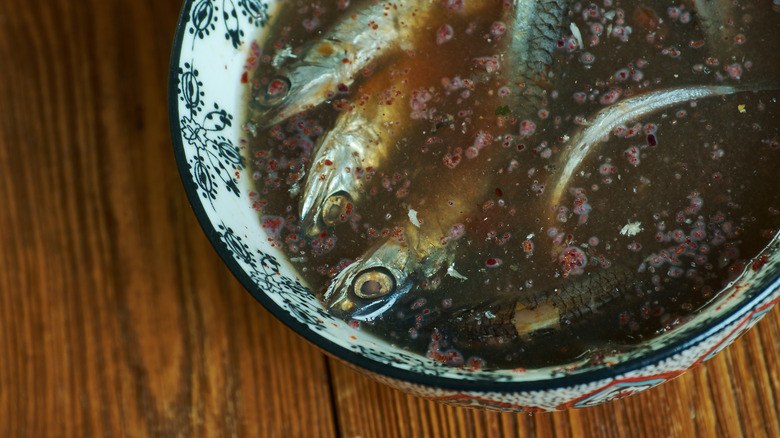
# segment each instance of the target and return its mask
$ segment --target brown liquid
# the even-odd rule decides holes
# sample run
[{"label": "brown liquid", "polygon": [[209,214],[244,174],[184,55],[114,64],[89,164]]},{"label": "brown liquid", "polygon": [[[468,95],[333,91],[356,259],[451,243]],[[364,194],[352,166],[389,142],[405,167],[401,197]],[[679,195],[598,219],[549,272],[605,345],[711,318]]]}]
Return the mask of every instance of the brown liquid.
[{"label": "brown liquid", "polygon": [[[376,241],[408,224],[410,208],[421,212],[440,211],[459,220],[442,224],[443,230],[461,231],[453,266],[461,278],[445,274],[446,267],[429,280],[435,289],[414,289],[379,320],[359,326],[392,343],[453,366],[512,368],[564,363],[587,353],[595,357],[607,350],[626,348],[671,328],[718,293],[766,245],[780,225],[780,186],[776,173],[780,166],[779,92],[758,91],[700,100],[653,113],[599,144],[578,169],[556,207],[546,200],[568,138],[617,96],[695,84],[765,84],[780,72],[777,13],[767,1],[731,11],[738,35],[727,41],[711,41],[693,10],[668,9],[662,2],[622,3],[596,7],[571,7],[570,19],[580,31],[585,48],[567,50],[575,39],[570,28],[562,28],[554,49],[553,77],[538,83],[517,85],[517,74],[499,55],[509,49],[511,23],[498,3],[479,17],[464,17],[443,8],[412,43],[413,51],[377,61],[363,77],[316,108],[265,130],[249,111],[250,149],[257,189],[255,205],[275,243],[284,249],[315,293],[322,293],[328,282],[345,264],[359,257]],[[365,194],[341,224],[314,238],[306,238],[297,215],[300,194],[289,194],[310,160],[315,143],[350,106],[380,104],[384,92],[399,88],[388,81],[408,77],[430,95],[413,117],[412,98],[397,99],[409,109],[390,160],[366,174]],[[528,303],[554,289],[587,281],[590,275],[617,267],[635,272],[637,283],[605,305],[585,306],[562,319],[560,327],[520,337],[499,333],[475,333],[459,316],[475,310],[505,309],[519,301]],[[276,73],[271,63],[277,42],[298,49],[317,33],[305,30],[315,15],[322,32],[365,3],[353,1],[345,11],[331,4],[325,11],[295,3],[280,14],[262,51],[269,56],[253,76],[259,88]],[[452,26],[454,39],[437,45],[437,32],[445,25]],[[498,54],[499,71],[486,70],[485,59]],[[534,123],[534,133],[521,139],[523,121]],[[544,99],[520,98],[524,90],[533,90]],[[498,35],[497,21],[505,23],[507,32]]]}]

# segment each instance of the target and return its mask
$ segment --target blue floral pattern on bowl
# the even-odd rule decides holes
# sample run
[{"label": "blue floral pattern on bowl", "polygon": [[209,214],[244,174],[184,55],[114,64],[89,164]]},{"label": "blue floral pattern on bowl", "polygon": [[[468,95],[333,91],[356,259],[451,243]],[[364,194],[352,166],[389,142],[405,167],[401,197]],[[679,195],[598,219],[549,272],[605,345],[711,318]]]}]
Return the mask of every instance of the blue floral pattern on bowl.
[{"label": "blue floral pattern on bowl", "polygon": [[467,370],[443,367],[423,357],[387,344],[329,315],[302,281],[280,251],[269,244],[248,196],[252,189],[242,142],[243,97],[247,86],[241,82],[252,39],[261,38],[278,3],[258,0],[185,0],[172,52],[169,90],[170,120],[175,154],[183,182],[193,208],[207,236],[230,269],[255,298],[292,329],[336,358],[398,389],[446,403],[504,411],[548,411],[587,406],[621,398],[652,387],[677,376],[713,356],[759,320],[780,298],[780,240],[778,236],[738,281],[722,292],[706,311],[692,317],[690,321],[650,342],[644,349],[613,357],[606,357],[598,363],[579,363],[534,370]]}]

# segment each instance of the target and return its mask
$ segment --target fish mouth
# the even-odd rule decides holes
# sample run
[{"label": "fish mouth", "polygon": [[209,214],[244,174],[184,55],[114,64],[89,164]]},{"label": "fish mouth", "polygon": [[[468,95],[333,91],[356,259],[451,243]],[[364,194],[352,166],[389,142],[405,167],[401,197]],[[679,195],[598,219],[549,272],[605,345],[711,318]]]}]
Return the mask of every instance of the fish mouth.
[{"label": "fish mouth", "polygon": [[325,226],[331,227],[334,226],[345,219],[348,214],[348,206],[353,200],[351,195],[345,191],[341,190],[327,197],[323,203],[319,216],[319,218]]},{"label": "fish mouth", "polygon": [[277,75],[269,80],[263,93],[258,94],[255,99],[258,105],[262,108],[269,110],[277,107],[284,102],[285,98],[289,95],[292,88],[292,84],[289,78],[281,75]]},{"label": "fish mouth", "polygon": [[336,91],[336,85],[333,81],[328,67],[315,65],[303,65],[298,70],[277,75],[270,79],[265,88],[264,92],[255,97],[256,104],[260,107],[259,115],[264,119],[263,126],[268,127],[280,123],[297,114],[308,110],[320,104]]},{"label": "fish mouth", "polygon": [[301,211],[301,216],[304,230],[307,236],[312,237],[320,234],[323,230],[332,228],[341,223],[346,221],[350,214],[349,210],[354,201],[352,196],[344,190],[339,190],[331,194],[320,195],[309,205],[304,206],[305,210]]}]

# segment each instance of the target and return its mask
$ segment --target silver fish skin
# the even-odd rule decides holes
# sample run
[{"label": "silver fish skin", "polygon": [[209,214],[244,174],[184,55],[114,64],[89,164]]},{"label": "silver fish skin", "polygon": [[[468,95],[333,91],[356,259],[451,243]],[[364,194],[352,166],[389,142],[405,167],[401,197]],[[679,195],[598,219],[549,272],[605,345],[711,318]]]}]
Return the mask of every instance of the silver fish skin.
[{"label": "silver fish skin", "polygon": [[[392,67],[376,73],[362,85],[350,103],[350,108],[339,115],[333,127],[318,140],[306,178],[299,209],[306,234],[310,236],[318,234],[325,228],[335,226],[346,213],[346,205],[358,203],[364,194],[364,186],[371,169],[377,169],[397,148],[392,147],[405,133],[399,122],[409,118],[409,101],[417,89],[429,86],[434,68],[422,67],[416,57],[402,56]],[[392,90],[393,99],[390,103],[383,97],[388,90]],[[399,81],[398,72],[405,72]]]},{"label": "silver fish skin", "polygon": [[[458,170],[442,175],[436,186],[437,190],[453,193],[465,183],[471,187],[455,202],[468,208],[446,208],[432,202],[423,203],[417,214],[423,219],[422,225],[405,220],[399,224],[404,233],[404,243],[399,243],[390,238],[380,242],[338,275],[327,288],[326,305],[331,312],[346,318],[365,320],[380,318],[400,297],[421,287],[419,283],[432,278],[452,264],[457,248],[457,239],[442,245],[442,239],[454,225],[470,214],[475,206],[479,205],[490,188],[491,177],[486,177],[484,171],[486,160],[493,154],[509,153],[495,148],[482,154],[471,163],[462,165]],[[534,79],[534,75],[547,69],[552,61],[552,45],[566,18],[566,2],[542,2],[535,0],[516,0],[512,29],[517,31],[518,36],[512,40],[512,50],[517,53],[511,56],[518,59],[520,68],[531,68],[535,71],[527,76]],[[373,296],[370,301],[354,301],[355,283],[362,275],[383,268],[388,276],[387,284],[394,285],[385,294]],[[516,98],[518,113],[530,116],[537,111],[539,93],[533,91],[528,94],[519,94]],[[534,25],[540,15],[545,15],[542,25]],[[427,288],[436,288],[435,283]]]}]

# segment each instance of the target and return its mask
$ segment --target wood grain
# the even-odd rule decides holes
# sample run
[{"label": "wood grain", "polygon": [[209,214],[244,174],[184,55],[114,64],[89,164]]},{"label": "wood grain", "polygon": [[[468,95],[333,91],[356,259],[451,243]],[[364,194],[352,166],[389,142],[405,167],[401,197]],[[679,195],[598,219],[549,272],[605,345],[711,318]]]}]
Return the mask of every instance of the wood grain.
[{"label": "wood grain", "polygon": [[190,211],[173,159],[167,119],[167,64],[180,2],[168,0],[90,0],[76,4],[62,0],[38,2],[0,2],[0,241],[0,436],[208,436],[405,437],[506,436],[510,437],[653,436],[780,436],[780,310],[774,309],[758,326],[716,358],[672,382],[637,396],[593,408],[553,414],[501,414],[450,407],[412,397],[381,385],[332,360],[278,322],[246,293],[217,257]]}]

